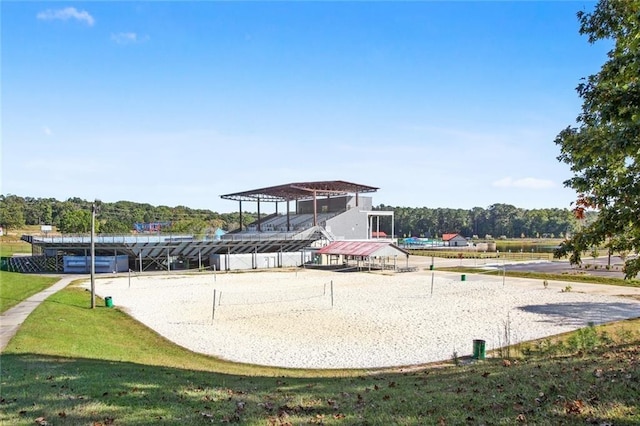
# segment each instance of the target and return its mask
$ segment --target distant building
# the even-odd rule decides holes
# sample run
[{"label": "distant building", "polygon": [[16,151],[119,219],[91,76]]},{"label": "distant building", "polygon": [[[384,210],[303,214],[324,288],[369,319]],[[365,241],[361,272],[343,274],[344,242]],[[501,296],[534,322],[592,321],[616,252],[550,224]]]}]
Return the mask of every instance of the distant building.
[{"label": "distant building", "polygon": [[443,234],[442,239],[445,246],[454,247],[464,247],[468,246],[468,242],[465,238],[460,235],[456,233],[450,234]]},{"label": "distant building", "polygon": [[165,221],[167,222],[160,222],[138,223],[134,223],[134,230],[139,233],[157,233],[162,231],[162,228],[170,226],[172,222]]}]

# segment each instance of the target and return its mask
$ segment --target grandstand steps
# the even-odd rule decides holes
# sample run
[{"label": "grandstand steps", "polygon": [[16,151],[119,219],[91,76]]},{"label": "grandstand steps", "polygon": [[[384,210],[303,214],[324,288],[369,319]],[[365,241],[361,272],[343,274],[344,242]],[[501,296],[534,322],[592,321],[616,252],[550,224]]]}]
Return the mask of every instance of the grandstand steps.
[{"label": "grandstand steps", "polygon": [[59,273],[63,272],[63,262],[60,260],[56,261],[56,257],[36,256],[17,256],[15,257],[6,257],[2,258],[1,270],[10,272],[27,273]]}]

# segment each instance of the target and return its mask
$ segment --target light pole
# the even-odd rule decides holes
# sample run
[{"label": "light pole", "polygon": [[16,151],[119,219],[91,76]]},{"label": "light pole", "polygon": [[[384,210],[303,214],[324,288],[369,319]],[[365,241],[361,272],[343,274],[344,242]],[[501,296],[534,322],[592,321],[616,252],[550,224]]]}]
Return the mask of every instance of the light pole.
[{"label": "light pole", "polygon": [[91,308],[94,309],[95,307],[95,227],[96,209],[96,205],[95,200],[92,205],[91,224],[90,250],[90,263],[91,297]]}]

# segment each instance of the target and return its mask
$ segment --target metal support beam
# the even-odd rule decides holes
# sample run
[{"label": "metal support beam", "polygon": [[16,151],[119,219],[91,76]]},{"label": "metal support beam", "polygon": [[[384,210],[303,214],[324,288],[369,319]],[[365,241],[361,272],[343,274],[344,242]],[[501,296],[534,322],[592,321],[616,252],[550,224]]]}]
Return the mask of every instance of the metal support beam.
[{"label": "metal support beam", "polygon": [[317,192],[315,191],[313,191],[313,226],[317,226]]},{"label": "metal support beam", "polygon": [[261,232],[261,219],[260,202],[260,198],[258,198],[257,201],[257,213],[258,217],[257,224],[257,231],[260,232]]}]

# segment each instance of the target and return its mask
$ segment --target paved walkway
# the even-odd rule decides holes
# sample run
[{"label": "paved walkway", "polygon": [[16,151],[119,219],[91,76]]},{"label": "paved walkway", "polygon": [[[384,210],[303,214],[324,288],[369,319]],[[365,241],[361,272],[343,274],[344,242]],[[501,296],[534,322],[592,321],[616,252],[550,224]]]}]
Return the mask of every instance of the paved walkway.
[{"label": "paved walkway", "polygon": [[0,317],[0,352],[3,351],[9,342],[14,336],[21,325],[36,307],[50,296],[60,290],[64,288],[73,281],[84,276],[72,275],[65,275],[57,282],[48,288],[32,296],[15,306],[4,312]]}]

